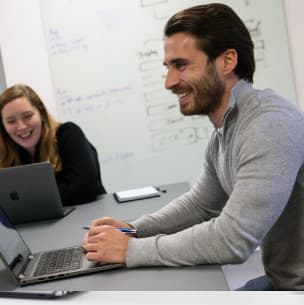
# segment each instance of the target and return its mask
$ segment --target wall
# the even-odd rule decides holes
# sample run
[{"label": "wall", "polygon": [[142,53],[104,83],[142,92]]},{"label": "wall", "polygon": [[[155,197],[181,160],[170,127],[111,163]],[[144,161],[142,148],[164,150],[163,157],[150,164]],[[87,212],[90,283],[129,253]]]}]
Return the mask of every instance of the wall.
[{"label": "wall", "polygon": [[[38,91],[52,113],[59,118],[59,113],[55,100],[49,68],[49,59],[46,48],[46,43],[40,15],[39,0],[0,0],[0,44],[4,64],[7,86],[20,82],[27,83]],[[285,2],[285,8],[289,37],[289,41],[291,53],[297,93],[297,101],[304,109],[304,91],[303,87],[304,71],[300,67],[300,54],[303,53],[304,46],[300,39],[301,17],[300,13],[304,8],[304,3],[300,0],[289,0]],[[140,177],[133,177],[134,173],[125,172],[125,176],[126,184],[123,183],[117,184],[117,188],[128,187],[132,186],[132,180],[140,179]],[[105,180],[106,186],[108,177],[111,175],[111,185],[114,183],[115,179],[123,170],[118,168],[116,172],[111,172],[103,171],[104,175],[106,172]],[[166,171],[167,165],[158,164],[159,172],[155,171],[154,175],[161,177],[163,176],[161,170]],[[183,155],[174,157],[181,161],[176,166],[187,168],[187,164],[183,164],[184,160]],[[113,157],[108,154],[108,159],[102,159],[104,166]],[[147,173],[148,168],[141,169],[149,176],[153,173]],[[85,130],[89,137],[93,137],[89,130]],[[128,157],[128,150],[120,158]],[[282,78],[283,80],[286,76],[282,68]],[[278,59],[277,64],[281,68],[280,63]],[[169,169],[174,171],[174,165]],[[147,182],[143,180],[142,183],[146,184]],[[102,158],[105,156],[102,151]]]},{"label": "wall", "polygon": [[0,92],[2,92],[6,87],[6,81],[4,71],[3,61],[2,59],[1,48],[0,51]]},{"label": "wall", "polygon": [[10,86],[16,83],[25,83],[31,86],[37,90],[53,115],[57,116],[56,106],[50,74],[48,59],[42,25],[38,0],[0,0],[0,44],[7,86]]},{"label": "wall", "polygon": [[[284,2],[286,19],[287,23],[287,27],[289,38],[289,43],[291,54],[292,64],[294,73],[294,77],[296,89],[298,103],[303,110],[304,108],[304,72],[302,59],[304,50],[304,43],[302,30],[304,23],[303,19],[304,1],[298,0],[285,0]],[[281,77],[284,77],[283,73]]]}]

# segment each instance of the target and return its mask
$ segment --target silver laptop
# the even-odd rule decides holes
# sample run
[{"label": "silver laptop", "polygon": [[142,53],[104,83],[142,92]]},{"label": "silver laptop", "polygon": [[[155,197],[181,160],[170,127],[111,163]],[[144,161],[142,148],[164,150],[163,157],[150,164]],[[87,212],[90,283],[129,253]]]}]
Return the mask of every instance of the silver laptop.
[{"label": "silver laptop", "polygon": [[105,270],[123,267],[123,264],[98,264],[90,262],[86,259],[82,249],[80,246],[73,246],[66,248],[36,253],[32,253],[27,245],[20,235],[10,222],[7,216],[2,208],[0,208],[0,258],[16,280],[20,286],[58,279]]},{"label": "silver laptop", "polygon": [[53,290],[55,291],[47,290],[26,290],[24,291],[0,291],[0,298],[12,298],[33,299],[51,299],[63,297],[76,292],[72,291],[60,290]]},{"label": "silver laptop", "polygon": [[17,224],[34,221],[38,221],[63,217],[76,208],[72,207],[63,207],[53,171],[52,166],[49,162],[43,162],[39,163],[36,163],[0,169],[0,205],[4,210],[13,224]]}]

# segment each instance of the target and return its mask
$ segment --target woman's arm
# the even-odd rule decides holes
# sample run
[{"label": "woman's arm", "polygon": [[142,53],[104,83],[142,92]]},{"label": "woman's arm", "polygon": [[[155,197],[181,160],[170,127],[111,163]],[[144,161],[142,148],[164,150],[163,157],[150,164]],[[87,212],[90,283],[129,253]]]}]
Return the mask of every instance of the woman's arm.
[{"label": "woman's arm", "polygon": [[80,127],[73,123],[70,122],[60,125],[57,131],[57,140],[58,150],[62,163],[62,171],[56,174],[56,178],[63,205],[71,205],[89,202],[95,200],[98,195],[106,192],[101,181],[99,164],[96,150],[88,140]]}]

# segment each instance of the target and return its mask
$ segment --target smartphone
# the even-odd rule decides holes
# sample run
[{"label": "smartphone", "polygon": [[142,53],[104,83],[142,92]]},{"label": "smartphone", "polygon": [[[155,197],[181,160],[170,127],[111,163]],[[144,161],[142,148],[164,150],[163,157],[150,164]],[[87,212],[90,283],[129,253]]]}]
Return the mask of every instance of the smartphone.
[{"label": "smartphone", "polygon": [[152,186],[148,186],[148,187],[139,188],[116,192],[113,194],[118,203],[122,203],[135,200],[145,199],[149,198],[158,197],[160,196],[160,192],[156,188]]}]

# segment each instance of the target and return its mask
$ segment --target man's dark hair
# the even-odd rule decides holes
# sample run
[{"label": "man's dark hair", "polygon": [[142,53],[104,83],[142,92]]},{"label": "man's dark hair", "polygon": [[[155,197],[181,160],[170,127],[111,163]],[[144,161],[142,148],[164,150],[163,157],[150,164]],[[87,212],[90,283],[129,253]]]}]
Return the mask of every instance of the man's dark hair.
[{"label": "man's dark hair", "polygon": [[208,55],[210,62],[214,60],[225,51],[228,49],[235,49],[238,55],[238,63],[234,71],[239,77],[252,83],[255,69],[254,46],[249,32],[242,20],[239,17],[229,6],[217,3],[195,6],[181,11],[172,16],[165,25],[164,35],[168,37],[174,34],[182,32],[187,33],[198,39],[198,48]]}]

